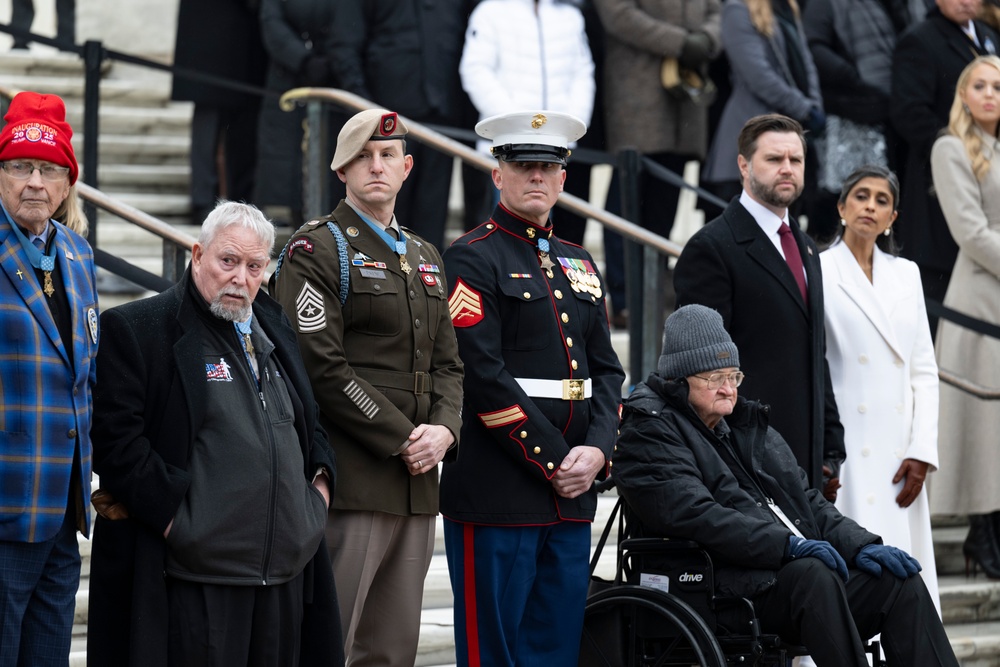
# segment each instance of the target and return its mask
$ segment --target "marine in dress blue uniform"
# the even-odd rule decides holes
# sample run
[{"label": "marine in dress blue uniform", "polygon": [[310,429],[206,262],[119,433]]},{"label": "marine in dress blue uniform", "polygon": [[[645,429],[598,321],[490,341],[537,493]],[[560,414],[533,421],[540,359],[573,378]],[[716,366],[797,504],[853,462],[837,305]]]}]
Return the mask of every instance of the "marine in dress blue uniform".
[{"label": "marine in dress blue uniform", "polygon": [[445,518],[445,540],[455,602],[456,653],[458,665],[576,666],[587,587],[590,527],[598,503],[592,481],[606,475],[618,425],[623,371],[611,344],[604,294],[605,286],[592,257],[582,247],[562,241],[554,233],[548,216],[565,180],[567,145],[584,134],[585,124],[567,114],[522,112],[489,118],[477,124],[477,133],[494,141],[493,153],[500,161],[492,176],[502,196],[490,220],[456,241],[443,255],[450,288],[449,306],[466,372],[461,451],[455,460],[445,462],[441,482],[441,510]]}]

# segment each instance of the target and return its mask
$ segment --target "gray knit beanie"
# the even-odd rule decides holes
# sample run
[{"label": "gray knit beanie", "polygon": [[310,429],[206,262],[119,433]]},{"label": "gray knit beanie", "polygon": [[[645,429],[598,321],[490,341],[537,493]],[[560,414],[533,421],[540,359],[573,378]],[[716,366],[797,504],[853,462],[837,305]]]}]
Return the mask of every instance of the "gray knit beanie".
[{"label": "gray knit beanie", "polygon": [[740,367],[737,347],[724,327],[721,315],[713,309],[701,305],[693,304],[678,309],[667,318],[664,325],[662,352],[657,365],[657,372],[666,379],[675,379],[727,367]]}]

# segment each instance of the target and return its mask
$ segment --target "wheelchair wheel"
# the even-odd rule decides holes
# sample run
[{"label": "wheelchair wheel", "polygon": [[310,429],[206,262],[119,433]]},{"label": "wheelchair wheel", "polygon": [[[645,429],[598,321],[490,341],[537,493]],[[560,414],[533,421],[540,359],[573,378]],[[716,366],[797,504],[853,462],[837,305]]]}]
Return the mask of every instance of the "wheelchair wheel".
[{"label": "wheelchair wheel", "polygon": [[621,585],[599,592],[589,597],[586,607],[579,667],[726,667],[726,659],[713,633],[699,614],[682,600],[658,590],[634,585]]}]

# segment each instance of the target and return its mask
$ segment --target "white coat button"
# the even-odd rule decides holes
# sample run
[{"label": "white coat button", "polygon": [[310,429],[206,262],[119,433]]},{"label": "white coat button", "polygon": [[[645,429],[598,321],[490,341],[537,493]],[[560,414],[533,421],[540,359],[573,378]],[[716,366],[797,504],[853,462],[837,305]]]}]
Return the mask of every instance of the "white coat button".
[{"label": "white coat button", "polygon": [[863,414],[867,412],[867,408],[865,404],[860,404],[858,407],[858,412]]},{"label": "white coat button", "polygon": [[870,448],[866,447],[864,447],[861,451],[862,456],[866,457],[870,456],[871,452]]},{"label": "white coat button", "polygon": [[858,359],[861,364],[867,364],[869,360],[868,356],[865,354],[861,354]]},{"label": "white coat button", "polygon": [[895,410],[896,408],[897,413],[902,414],[904,413],[904,408],[903,404],[897,404]]},{"label": "white coat button", "polygon": [[876,500],[874,494],[870,494],[869,496],[868,494],[867,500],[868,504],[873,505],[875,504]]},{"label": "white coat button", "polygon": [[894,364],[897,368],[901,368],[905,365],[902,359],[897,358],[894,363]]},{"label": "white coat button", "polygon": [[894,452],[897,458],[897,459],[902,460],[904,457],[904,453],[906,453],[902,450],[898,449]]}]

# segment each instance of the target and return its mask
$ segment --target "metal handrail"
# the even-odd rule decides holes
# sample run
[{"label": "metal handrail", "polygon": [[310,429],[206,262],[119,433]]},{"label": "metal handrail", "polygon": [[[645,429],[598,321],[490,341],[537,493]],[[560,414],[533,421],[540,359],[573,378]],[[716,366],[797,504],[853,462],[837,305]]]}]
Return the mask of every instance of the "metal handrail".
[{"label": "metal handrail", "polygon": [[133,224],[146,230],[175,245],[190,251],[195,242],[196,238],[130,205],[110,197],[103,192],[84,183],[78,181],[76,187],[81,198]]},{"label": "metal handrail", "polygon": [[[682,246],[649,231],[621,217],[594,206],[588,202],[564,191],[559,196],[559,202],[563,207],[580,216],[592,218],[626,237],[668,256],[679,257]],[[408,134],[422,143],[443,153],[456,157],[482,171],[489,173],[496,167],[496,161],[480,152],[406,117],[400,116],[407,126]],[[357,111],[374,108],[370,100],[340,89],[304,87],[290,90],[283,94],[278,104],[286,111],[291,111],[296,103],[314,100],[332,102],[340,106]]]},{"label": "metal handrail", "polygon": [[979,398],[985,400],[1000,400],[1000,390],[986,387],[957,376],[947,371],[939,369],[938,373],[940,381]]}]

